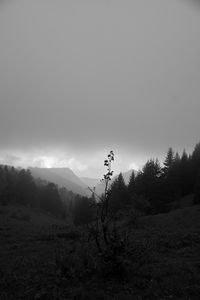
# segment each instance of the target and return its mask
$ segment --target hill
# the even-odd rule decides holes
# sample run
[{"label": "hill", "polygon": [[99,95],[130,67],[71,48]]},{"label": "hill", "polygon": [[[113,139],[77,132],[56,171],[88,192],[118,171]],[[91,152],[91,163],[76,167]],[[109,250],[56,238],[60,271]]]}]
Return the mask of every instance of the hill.
[{"label": "hill", "polygon": [[40,178],[47,181],[52,182],[56,184],[60,187],[64,187],[68,190],[71,191],[76,194],[85,195],[87,194],[87,187],[85,183],[69,168],[29,168],[34,178]]},{"label": "hill", "polygon": [[[121,272],[126,268],[128,273],[119,281],[110,276],[108,271],[114,266],[106,264],[106,269],[102,269],[101,273],[95,274],[93,267],[94,256],[89,254],[93,247],[90,241],[84,245],[80,238],[80,229],[75,228],[69,221],[60,221],[39,211],[19,206],[0,207],[0,279],[1,299],[7,300],[40,299],[120,299],[178,299],[199,299],[200,289],[200,262],[199,258],[200,248],[200,205],[178,209],[169,213],[151,216],[139,217],[136,227],[129,217],[125,218],[123,223],[119,223],[121,230],[129,234],[127,254],[123,259],[123,265],[119,265]],[[98,266],[99,263],[97,259],[94,265]],[[78,256],[77,252],[78,248],[80,252]]]},{"label": "hill", "polygon": [[91,188],[92,188],[96,186],[100,183],[100,179],[94,178],[84,177],[79,178],[88,186]]},{"label": "hill", "polygon": [[[91,192],[89,191],[88,187],[92,187],[91,188],[95,187],[97,195],[101,195],[104,191],[104,183],[100,183],[100,179],[84,177],[79,178],[70,168],[39,168],[37,167],[33,168],[31,167],[29,168],[34,178],[41,178],[41,179],[46,181],[53,182],[59,186],[60,187],[64,187],[68,190],[74,192],[72,193],[79,194],[85,196],[90,196]],[[134,171],[136,175],[138,173],[135,170],[129,170],[129,171],[122,173],[126,184],[128,184],[132,171]],[[112,178],[111,183],[116,179],[118,175],[117,175]]]}]

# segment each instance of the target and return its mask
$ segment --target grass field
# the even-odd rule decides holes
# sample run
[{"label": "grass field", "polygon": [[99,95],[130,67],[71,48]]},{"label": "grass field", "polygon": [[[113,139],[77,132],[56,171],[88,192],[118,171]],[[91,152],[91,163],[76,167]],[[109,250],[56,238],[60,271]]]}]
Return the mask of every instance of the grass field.
[{"label": "grass field", "polygon": [[129,232],[129,242],[127,252],[123,259],[123,263],[115,272],[121,272],[121,277],[114,276],[110,271],[114,266],[109,264],[101,265],[101,271],[96,266],[97,260],[93,250],[94,246],[91,242],[83,244],[81,230],[74,227],[71,222],[61,221],[37,211],[22,207],[0,206],[0,300],[37,299],[119,299],[125,300],[136,299],[200,299],[200,206],[195,206],[178,209],[166,214],[151,216],[141,217],[136,227],[128,218],[119,230]]}]

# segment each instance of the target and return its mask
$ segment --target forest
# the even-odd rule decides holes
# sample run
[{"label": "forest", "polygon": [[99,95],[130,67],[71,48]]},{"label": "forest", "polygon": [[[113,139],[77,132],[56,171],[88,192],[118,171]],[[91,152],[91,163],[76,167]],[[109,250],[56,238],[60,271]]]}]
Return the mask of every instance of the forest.
[{"label": "forest", "polygon": [[[192,153],[188,155],[184,149],[183,154],[175,153],[172,148],[168,149],[164,162],[160,163],[158,159],[149,159],[145,164],[142,169],[136,173],[133,171],[127,186],[125,183],[121,172],[109,187],[110,198],[109,201],[109,208],[113,213],[131,207],[145,215],[166,212],[172,210],[176,201],[187,195],[193,195],[193,203],[200,203],[200,143],[197,143]],[[73,214],[76,221],[80,218],[84,219],[84,214],[87,216],[85,221],[90,220],[88,208],[92,202],[94,205],[101,201],[101,195],[95,195],[91,189],[91,197],[85,197],[75,194],[63,187],[58,187],[54,182],[47,182],[41,179],[34,179],[29,169],[22,169],[1,165],[0,168],[0,200],[2,205],[17,203],[21,205],[39,208],[56,216],[64,219],[66,215]],[[77,216],[80,209],[82,216]]]}]

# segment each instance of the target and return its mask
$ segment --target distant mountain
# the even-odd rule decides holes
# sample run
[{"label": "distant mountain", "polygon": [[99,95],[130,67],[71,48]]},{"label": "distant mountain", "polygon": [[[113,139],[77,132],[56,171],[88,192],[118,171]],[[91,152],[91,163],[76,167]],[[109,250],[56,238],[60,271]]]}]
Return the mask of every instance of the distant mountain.
[{"label": "distant mountain", "polygon": [[89,186],[91,188],[95,187],[96,185],[100,184],[100,179],[86,177],[82,177],[80,178],[83,183],[85,183],[85,185]]},{"label": "distant mountain", "polygon": [[[133,171],[134,171],[134,172],[136,176],[137,172],[136,170],[129,170],[129,171],[122,173],[124,180],[127,186],[128,182],[129,184],[130,177]],[[105,185],[104,183],[100,183],[96,185],[95,188],[97,194],[100,195],[103,193],[104,193]],[[119,175],[119,174],[115,176],[114,176],[110,182],[111,185],[112,183]]]},{"label": "distant mountain", "polygon": [[[105,187],[104,183],[100,183],[100,179],[84,177],[79,178],[70,168],[37,168],[39,167],[31,168],[33,167],[29,168],[34,178],[40,178],[49,182],[53,182],[59,186],[60,187],[64,187],[68,190],[74,192],[74,193],[86,196],[91,196],[91,193],[88,187],[94,188],[92,187],[95,187],[96,194],[101,195],[104,191]],[[123,176],[126,184],[128,184],[132,171],[134,171],[136,175],[137,171],[134,170],[128,170],[130,171],[122,173]],[[118,176],[119,175],[115,175],[111,181],[111,184]]]},{"label": "distant mountain", "polygon": [[34,178],[40,178],[47,181],[56,183],[59,187],[64,187],[68,190],[81,195],[87,195],[88,193],[87,189],[87,185],[76,175],[74,173],[70,168],[39,168],[35,167],[37,168],[29,168]]}]

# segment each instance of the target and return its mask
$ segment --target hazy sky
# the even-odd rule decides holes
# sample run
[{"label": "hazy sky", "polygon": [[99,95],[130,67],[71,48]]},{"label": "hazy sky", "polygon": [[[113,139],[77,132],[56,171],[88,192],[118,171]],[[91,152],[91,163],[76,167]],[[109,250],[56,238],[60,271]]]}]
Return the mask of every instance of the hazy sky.
[{"label": "hazy sky", "polygon": [[179,152],[186,148],[189,152],[200,139],[200,6],[196,0],[192,6],[191,1],[179,0],[59,0],[0,0],[0,162],[26,166],[70,166],[77,174],[97,177],[104,171],[103,162],[105,154],[112,149],[116,154],[115,171],[126,171],[131,167],[141,167],[150,156],[162,158],[170,145]]}]

